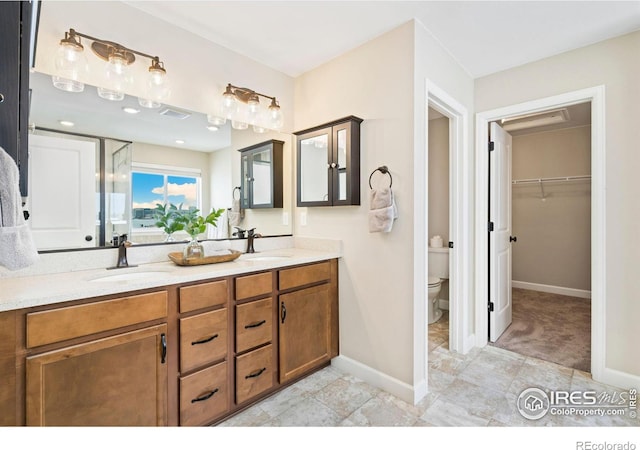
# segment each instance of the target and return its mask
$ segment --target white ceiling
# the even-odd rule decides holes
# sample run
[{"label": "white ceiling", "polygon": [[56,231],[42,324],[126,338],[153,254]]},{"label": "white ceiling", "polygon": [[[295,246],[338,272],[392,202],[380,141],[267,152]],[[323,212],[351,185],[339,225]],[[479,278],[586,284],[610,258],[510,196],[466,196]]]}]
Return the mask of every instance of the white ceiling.
[{"label": "white ceiling", "polygon": [[640,1],[302,1],[131,1],[126,3],[293,77],[297,76],[414,18],[421,22],[464,68],[474,78],[480,77],[640,29]]}]

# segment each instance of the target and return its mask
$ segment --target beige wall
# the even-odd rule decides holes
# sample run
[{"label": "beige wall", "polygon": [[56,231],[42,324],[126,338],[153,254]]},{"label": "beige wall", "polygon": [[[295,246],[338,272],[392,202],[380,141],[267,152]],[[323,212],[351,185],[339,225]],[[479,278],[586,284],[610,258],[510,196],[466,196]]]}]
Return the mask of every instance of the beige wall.
[{"label": "beige wall", "polygon": [[[426,217],[426,78],[430,78],[472,110],[473,84],[471,79],[419,23],[409,22],[297,78],[295,85],[295,129],[303,129],[353,114],[364,119],[361,128],[361,206],[296,208],[296,218],[302,213],[307,213],[307,225],[303,226],[296,220],[294,235],[334,238],[343,240],[343,257],[340,264],[340,354],[411,387],[422,381],[415,377],[424,376],[424,367],[414,368],[414,338],[426,346],[426,335],[415,337],[416,309],[421,312],[425,327],[426,286],[414,293],[414,268],[424,284],[426,273],[426,221],[422,222],[423,233],[414,238],[415,223]],[[368,233],[368,177],[372,170],[383,164],[388,166],[393,177],[393,187],[399,214],[391,233]],[[414,202],[414,173],[421,173],[418,191],[420,201]],[[415,264],[414,251],[422,256],[422,262]]]},{"label": "beige wall", "polygon": [[637,237],[640,220],[640,210],[637,206],[640,193],[638,178],[640,171],[640,153],[637,146],[640,141],[640,57],[640,31],[619,37],[476,80],[476,111],[481,112],[518,103],[600,85],[605,85],[606,142],[605,159],[606,194],[605,243],[606,285],[606,332],[605,363],[607,368],[640,376],[640,359],[636,357],[637,325],[640,321],[640,302],[636,293],[640,291],[640,280],[637,269],[640,252],[640,241]]},{"label": "beige wall", "polygon": [[428,238],[439,235],[443,238],[445,245],[449,240],[449,119],[445,117],[428,121],[428,159],[429,163],[428,192],[429,217],[428,226]]},{"label": "beige wall", "polygon": [[[512,232],[519,239],[513,246],[512,279],[517,281],[591,291],[591,230],[590,221],[591,209],[590,180],[556,183],[543,183],[545,197],[542,201],[542,192],[538,184],[517,184],[512,186]],[[587,175],[591,174],[591,126],[518,136],[513,136],[512,169],[512,179],[524,179]]]}]

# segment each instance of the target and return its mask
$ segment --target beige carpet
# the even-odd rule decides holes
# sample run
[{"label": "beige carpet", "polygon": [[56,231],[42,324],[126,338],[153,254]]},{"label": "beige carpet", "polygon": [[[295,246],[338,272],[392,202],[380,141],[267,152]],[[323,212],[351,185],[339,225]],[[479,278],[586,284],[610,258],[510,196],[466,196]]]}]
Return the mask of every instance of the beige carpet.
[{"label": "beige carpet", "polygon": [[586,299],[514,288],[512,292],[513,310],[513,322],[493,345],[524,355],[537,358],[590,373],[591,323],[590,300]]}]

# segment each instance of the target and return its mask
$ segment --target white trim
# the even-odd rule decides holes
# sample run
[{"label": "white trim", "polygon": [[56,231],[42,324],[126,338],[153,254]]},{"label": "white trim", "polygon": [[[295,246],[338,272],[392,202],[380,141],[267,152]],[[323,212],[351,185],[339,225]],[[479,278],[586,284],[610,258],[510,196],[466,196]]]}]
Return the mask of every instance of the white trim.
[{"label": "white trim", "polygon": [[624,389],[628,389],[635,388],[636,390],[640,390],[640,376],[604,367],[601,378],[599,381],[605,384],[612,386],[618,387]]},{"label": "white trim", "polygon": [[198,168],[194,168],[175,166],[169,166],[151,163],[133,162],[131,164],[131,170],[136,171],[135,169],[139,169],[138,171],[147,171],[151,173],[156,173],[181,176],[179,175],[196,175],[201,176],[202,170]]},{"label": "white trim", "polygon": [[339,355],[331,360],[331,365],[362,380],[367,383],[385,391],[395,396],[408,403],[415,405],[427,394],[427,389],[426,380],[422,380],[422,382],[415,386],[408,384],[343,355]]},{"label": "white trim", "polygon": [[574,297],[589,299],[591,298],[591,291],[557,286],[534,283],[519,281],[512,281],[512,287],[517,288],[549,293]]},{"label": "white trim", "polygon": [[488,126],[489,122],[508,117],[591,101],[591,143],[592,192],[591,201],[591,267],[592,289],[591,339],[591,372],[594,380],[602,381],[605,368],[606,312],[606,254],[607,238],[605,222],[606,215],[605,174],[605,86],[602,85],[522,103],[479,113],[476,116],[476,211],[477,211],[475,228],[477,232],[475,262],[476,281],[475,285],[476,315],[476,322],[475,326],[478,346],[487,345],[488,314],[487,309],[487,282],[488,270],[486,259],[488,250],[487,221],[486,211],[488,201],[487,188],[488,182],[486,149],[488,140]]}]

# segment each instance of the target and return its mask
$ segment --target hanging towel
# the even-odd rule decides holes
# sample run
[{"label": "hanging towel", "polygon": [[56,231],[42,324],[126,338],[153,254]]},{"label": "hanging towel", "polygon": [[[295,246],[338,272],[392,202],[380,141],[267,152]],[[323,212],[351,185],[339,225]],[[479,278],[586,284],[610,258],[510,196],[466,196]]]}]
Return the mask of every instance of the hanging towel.
[{"label": "hanging towel", "polygon": [[[207,239],[225,239],[229,238],[229,222],[228,211],[226,208],[223,213],[220,215],[216,221],[216,227],[209,224],[207,226]],[[212,209],[213,212],[216,209]]]},{"label": "hanging towel", "polygon": [[398,213],[393,193],[390,187],[387,188],[370,190],[370,210],[368,214],[369,232],[390,232],[392,228],[394,220],[398,218]]},{"label": "hanging towel", "polygon": [[12,270],[22,269],[35,263],[39,258],[35,244],[31,235],[31,231],[24,218],[22,207],[22,201],[19,189],[19,171],[14,159],[0,146],[0,265]]},{"label": "hanging towel", "polygon": [[233,227],[234,226],[239,226],[243,218],[244,214],[241,208],[241,203],[240,199],[233,199],[232,207],[229,213],[229,225]]}]

